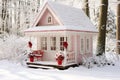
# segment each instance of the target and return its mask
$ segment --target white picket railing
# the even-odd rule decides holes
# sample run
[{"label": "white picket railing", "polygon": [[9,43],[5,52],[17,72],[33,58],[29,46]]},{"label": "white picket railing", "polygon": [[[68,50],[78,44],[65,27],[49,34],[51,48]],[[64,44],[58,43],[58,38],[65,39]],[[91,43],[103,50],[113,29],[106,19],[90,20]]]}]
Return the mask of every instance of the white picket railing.
[{"label": "white picket railing", "polygon": [[65,66],[75,64],[75,53],[72,51],[64,51],[64,55],[65,59],[64,57],[64,62],[63,66]]}]

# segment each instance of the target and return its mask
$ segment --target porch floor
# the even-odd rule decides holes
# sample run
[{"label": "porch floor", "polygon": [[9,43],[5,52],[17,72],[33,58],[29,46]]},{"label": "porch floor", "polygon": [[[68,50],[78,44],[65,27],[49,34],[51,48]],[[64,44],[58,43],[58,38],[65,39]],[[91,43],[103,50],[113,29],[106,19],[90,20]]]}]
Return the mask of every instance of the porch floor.
[{"label": "porch floor", "polygon": [[57,62],[47,61],[37,61],[33,62],[27,61],[26,63],[28,67],[33,68],[37,68],[48,69],[55,68],[63,70],[68,68],[72,66],[76,66],[76,64],[74,64],[66,66],[58,65]]}]

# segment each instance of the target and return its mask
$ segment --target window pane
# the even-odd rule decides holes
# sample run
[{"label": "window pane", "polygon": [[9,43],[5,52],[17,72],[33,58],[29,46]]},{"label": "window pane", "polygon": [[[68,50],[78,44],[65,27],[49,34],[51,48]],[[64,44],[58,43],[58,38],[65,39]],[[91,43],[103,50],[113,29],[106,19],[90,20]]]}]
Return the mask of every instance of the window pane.
[{"label": "window pane", "polygon": [[43,50],[47,50],[47,37],[41,37],[41,49]]},{"label": "window pane", "polygon": [[48,23],[51,23],[51,17],[48,17]]},{"label": "window pane", "polygon": [[51,37],[51,50],[56,50],[56,37]]},{"label": "window pane", "polygon": [[63,51],[64,51],[64,49],[63,42],[67,41],[67,37],[60,37],[60,50]]}]

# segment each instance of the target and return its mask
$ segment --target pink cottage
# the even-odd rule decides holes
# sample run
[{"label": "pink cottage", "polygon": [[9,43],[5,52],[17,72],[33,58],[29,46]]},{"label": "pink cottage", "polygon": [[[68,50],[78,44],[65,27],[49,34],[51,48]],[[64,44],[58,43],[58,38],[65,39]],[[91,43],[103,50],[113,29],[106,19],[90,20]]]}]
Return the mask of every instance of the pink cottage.
[{"label": "pink cottage", "polygon": [[[97,35],[97,31],[95,27],[90,20],[81,9],[79,9],[68,6],[54,2],[49,1],[45,3],[35,21],[32,28],[25,30],[25,35],[26,35],[32,38],[33,37],[36,39],[36,43],[37,44],[33,43],[32,39],[31,40],[32,44],[37,48],[32,48],[32,58],[30,55],[30,59],[27,63],[29,67],[46,66],[51,66],[59,68],[66,68],[73,65],[79,64],[83,63],[82,62],[83,57],[88,57],[92,56],[93,52],[93,35],[94,37],[96,33]],[[35,66],[36,65],[38,66]]]}]

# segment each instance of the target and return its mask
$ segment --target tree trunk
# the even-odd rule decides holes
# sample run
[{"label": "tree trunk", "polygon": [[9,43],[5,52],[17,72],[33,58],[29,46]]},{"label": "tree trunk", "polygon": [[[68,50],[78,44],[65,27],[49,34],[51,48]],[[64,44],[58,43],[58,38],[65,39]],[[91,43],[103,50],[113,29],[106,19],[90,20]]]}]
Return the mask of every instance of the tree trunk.
[{"label": "tree trunk", "polygon": [[7,12],[7,0],[2,0],[2,16],[1,14],[2,20],[2,31],[4,32],[6,29],[6,25],[4,24],[6,24]]},{"label": "tree trunk", "polygon": [[102,4],[100,8],[99,22],[99,26],[98,24],[99,30],[98,36],[97,47],[97,55],[103,55],[101,54],[105,53],[105,48],[106,34],[106,26],[107,16],[108,4],[108,0],[101,0],[101,4]]},{"label": "tree trunk", "polygon": [[[116,33],[117,45],[117,53],[120,54],[120,2],[117,6],[117,22],[116,26],[117,32]],[[120,0],[117,0],[119,1],[120,1]]]},{"label": "tree trunk", "polygon": [[37,0],[37,13],[39,11],[40,5],[40,0]]},{"label": "tree trunk", "polygon": [[17,35],[19,35],[19,30],[21,26],[21,21],[20,23],[21,18],[20,20],[21,16],[21,0],[19,0],[18,3],[18,12],[17,16],[18,14],[17,18],[18,22],[17,20]]},{"label": "tree trunk", "polygon": [[87,16],[90,17],[89,12],[89,1],[88,0],[84,0],[84,8],[83,9]]}]

